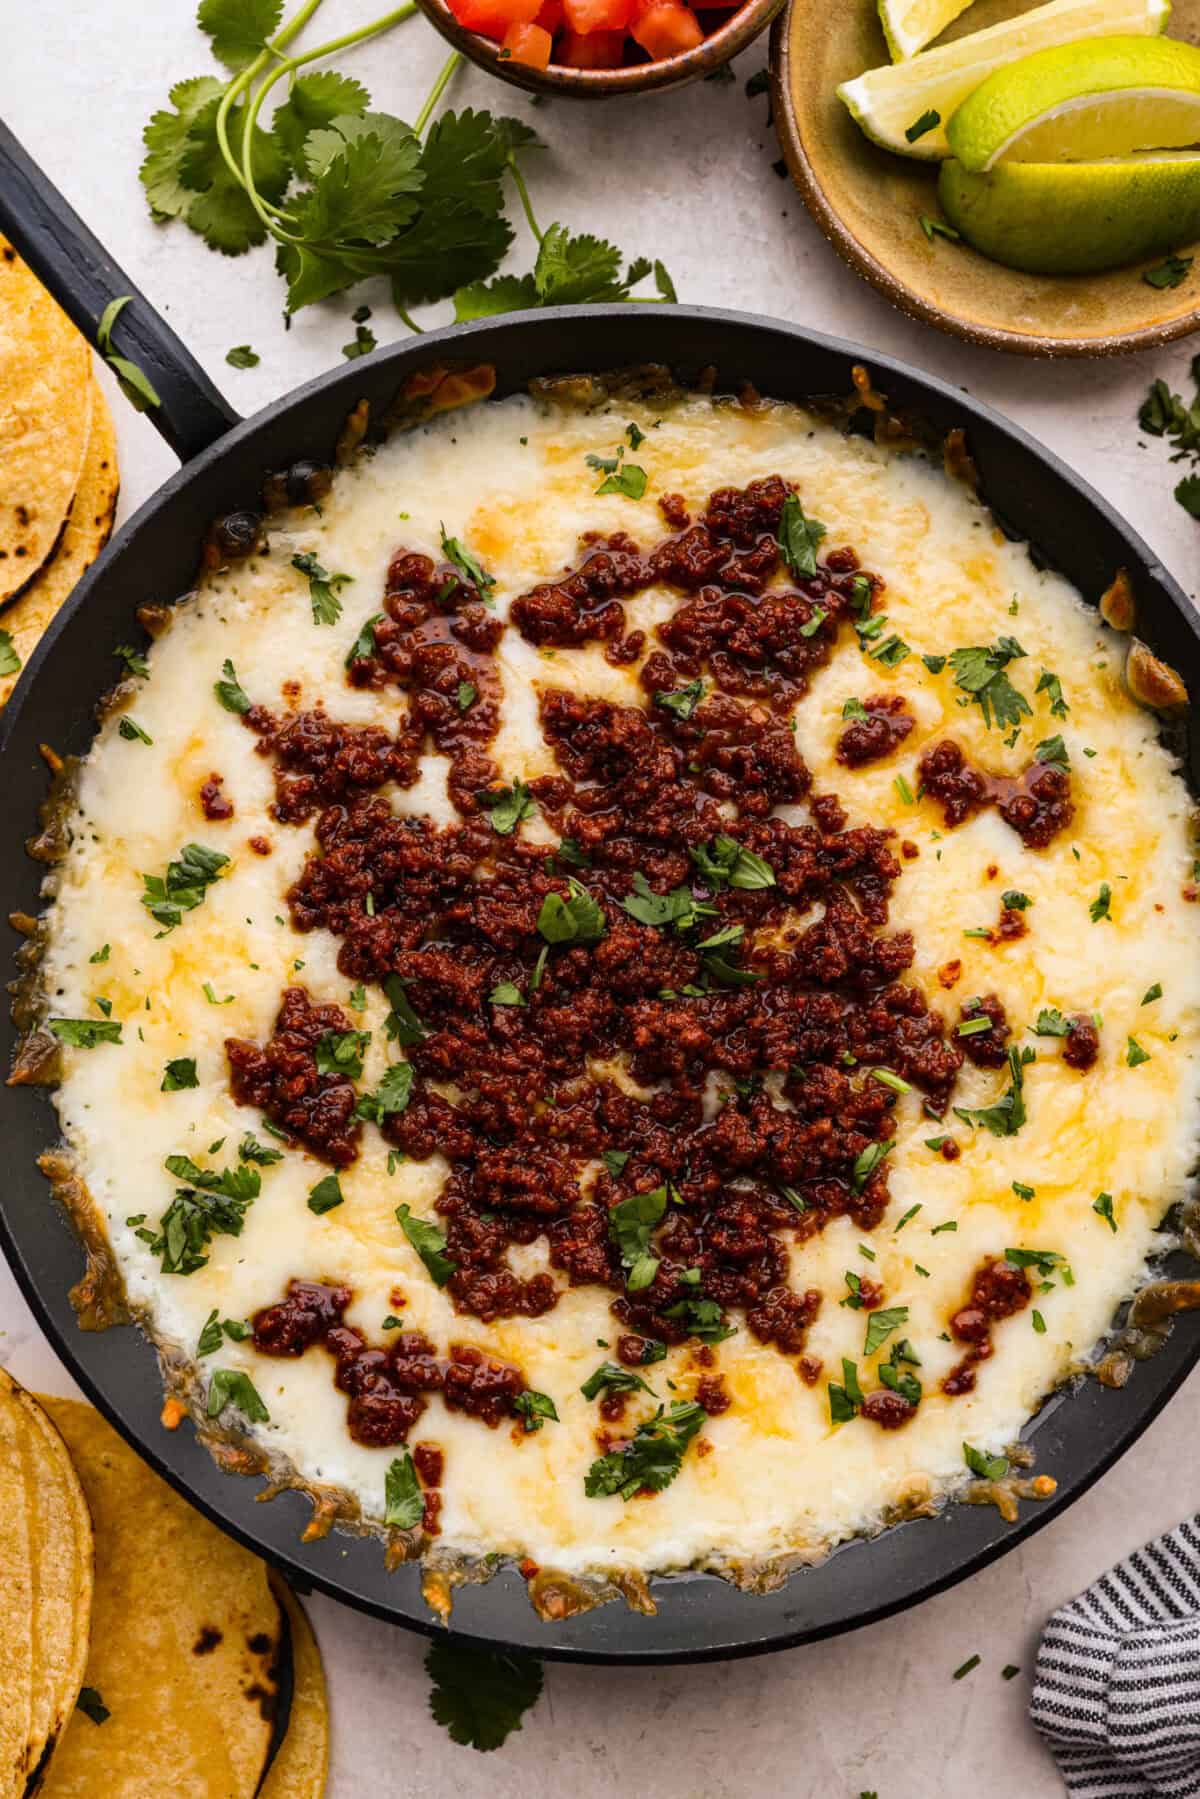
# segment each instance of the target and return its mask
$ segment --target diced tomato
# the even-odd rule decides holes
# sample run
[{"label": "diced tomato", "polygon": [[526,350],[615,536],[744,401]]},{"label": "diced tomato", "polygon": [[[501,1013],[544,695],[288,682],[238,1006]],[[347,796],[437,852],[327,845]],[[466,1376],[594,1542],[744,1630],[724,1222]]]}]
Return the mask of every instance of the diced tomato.
[{"label": "diced tomato", "polygon": [[690,8],[676,0],[657,0],[645,8],[632,24],[631,35],[653,60],[664,60],[702,44],[704,35],[698,20]]},{"label": "diced tomato", "polygon": [[531,23],[539,12],[542,0],[449,0],[454,15],[462,26],[501,41],[510,25],[518,23]]},{"label": "diced tomato", "polygon": [[571,31],[580,35],[588,35],[598,32],[624,32],[632,21],[634,0],[562,0],[566,25]]},{"label": "diced tomato", "polygon": [[586,36],[567,29],[560,42],[557,61],[566,66],[582,69],[608,69],[620,67],[623,61],[625,36],[624,31],[593,31]]},{"label": "diced tomato", "polygon": [[535,23],[515,23],[510,25],[504,37],[502,48],[507,51],[510,60],[540,69],[546,68],[549,62],[553,43],[552,34]]},{"label": "diced tomato", "polygon": [[554,36],[562,26],[564,17],[562,0],[544,0],[534,22],[541,28]]}]

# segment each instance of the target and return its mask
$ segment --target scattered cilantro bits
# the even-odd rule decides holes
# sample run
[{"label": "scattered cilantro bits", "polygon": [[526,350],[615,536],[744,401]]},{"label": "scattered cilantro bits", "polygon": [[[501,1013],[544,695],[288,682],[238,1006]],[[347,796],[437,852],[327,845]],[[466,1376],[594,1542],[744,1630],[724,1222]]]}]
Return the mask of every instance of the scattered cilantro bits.
[{"label": "scattered cilantro bits", "polygon": [[104,1703],[100,1693],[96,1688],[89,1686],[82,1686],[79,1691],[76,1701],[76,1708],[90,1719],[96,1726],[103,1725],[112,1715]]}]

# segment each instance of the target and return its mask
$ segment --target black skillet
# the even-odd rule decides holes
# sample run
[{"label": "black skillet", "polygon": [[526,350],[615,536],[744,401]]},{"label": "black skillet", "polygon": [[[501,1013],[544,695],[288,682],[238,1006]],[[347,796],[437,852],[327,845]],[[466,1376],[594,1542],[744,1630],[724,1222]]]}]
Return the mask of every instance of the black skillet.
[{"label": "black skillet", "polygon": [[[82,754],[94,734],[93,704],[113,678],[112,646],[136,636],[135,606],[188,591],[206,525],[228,511],[255,506],[264,474],[302,458],[327,459],[348,410],[364,396],[378,415],[412,374],[447,356],[495,364],[498,396],[522,390],[533,376],[666,361],[684,378],[714,364],[724,390],[746,381],[783,400],[850,392],[852,364],[864,361],[895,404],[916,410],[940,431],[965,425],[984,491],[1006,526],[1092,598],[1102,592],[1120,565],[1131,571],[1144,637],[1200,694],[1200,625],[1181,590],[1144,544],[1097,494],[1015,427],[950,387],[879,355],[781,323],[715,310],[663,306],[580,307],[517,315],[413,338],[331,371],[242,423],[181,344],[0,125],[0,225],[89,339],[108,300],[133,293],[115,328],[114,346],[141,366],[163,399],[152,419],[185,464],[121,531],[82,581],[32,656],[1,722],[0,914],[38,911],[42,868],[22,853],[48,782],[39,744]],[[1020,1524],[1008,1527],[992,1508],[959,1506],[846,1547],[769,1595],[750,1596],[709,1575],[687,1575],[656,1581],[657,1616],[638,1616],[616,1602],[559,1625],[539,1622],[513,1569],[456,1596],[453,1628],[478,1640],[564,1659],[629,1662],[704,1659],[766,1651],[846,1630],[900,1609],[965,1577],[1049,1522],[1094,1482],[1148,1425],[1200,1357],[1200,1317],[1182,1316],[1166,1346],[1118,1392],[1093,1382],[1052,1399],[1030,1428],[1039,1470],[1059,1481],[1054,1501],[1024,1506]],[[34,1163],[58,1139],[54,1112],[45,1092],[21,1086],[4,1093],[4,1136],[10,1173],[0,1201],[0,1238],[39,1323],[81,1386],[146,1459],[217,1523],[280,1566],[288,1576],[385,1618],[432,1633],[415,1567],[385,1573],[379,1544],[338,1534],[302,1546],[309,1502],[292,1493],[258,1505],[259,1481],[221,1473],[187,1427],[168,1434],[159,1423],[162,1390],[153,1348],[134,1328],[80,1333],[66,1295],[82,1269],[82,1255]],[[1200,743],[1193,709],[1185,752],[1194,787],[1200,771]],[[5,1016],[1,1052],[11,1052],[15,1032]]]}]

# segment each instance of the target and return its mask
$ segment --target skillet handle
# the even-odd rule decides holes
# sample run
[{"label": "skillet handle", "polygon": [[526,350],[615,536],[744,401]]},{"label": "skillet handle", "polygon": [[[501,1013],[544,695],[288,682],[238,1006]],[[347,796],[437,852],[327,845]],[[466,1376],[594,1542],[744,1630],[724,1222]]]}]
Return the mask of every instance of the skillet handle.
[{"label": "skillet handle", "polygon": [[0,120],[0,226],[32,270],[90,342],[95,343],[98,324],[106,305],[117,296],[132,296],[113,326],[112,349],[138,366],[157,392],[161,404],[147,407],[147,416],[184,463],[224,435],[240,419],[186,347],[120,268]]}]

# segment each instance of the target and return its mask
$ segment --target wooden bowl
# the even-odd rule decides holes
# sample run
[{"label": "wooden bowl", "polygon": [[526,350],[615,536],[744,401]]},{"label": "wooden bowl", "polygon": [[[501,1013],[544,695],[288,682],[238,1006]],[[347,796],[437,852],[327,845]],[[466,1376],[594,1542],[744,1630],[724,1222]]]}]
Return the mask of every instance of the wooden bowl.
[{"label": "wooden bowl", "polygon": [[[1159,346],[1200,326],[1200,255],[1179,287],[1158,290],[1139,279],[1144,263],[1098,275],[1062,277],[1023,274],[990,261],[960,242],[926,237],[919,216],[939,217],[936,165],[891,155],[866,139],[836,94],[839,83],[890,60],[873,0],[791,0],[772,31],[771,62],[774,119],[791,174],[817,224],[844,259],[904,312],[977,344],[1041,357],[1106,356]],[[1030,9],[1039,0],[978,0],[938,41],[947,41]],[[1200,0],[1175,0],[1170,22],[1171,35],[1200,43]]]},{"label": "wooden bowl", "polygon": [[543,71],[502,56],[500,44],[461,25],[445,0],[416,0],[425,16],[456,49],[489,73],[528,91],[548,95],[598,98],[671,88],[711,74],[738,54],[768,27],[785,0],[747,0],[698,46],[673,57],[612,69],[586,70],[551,64]]}]

